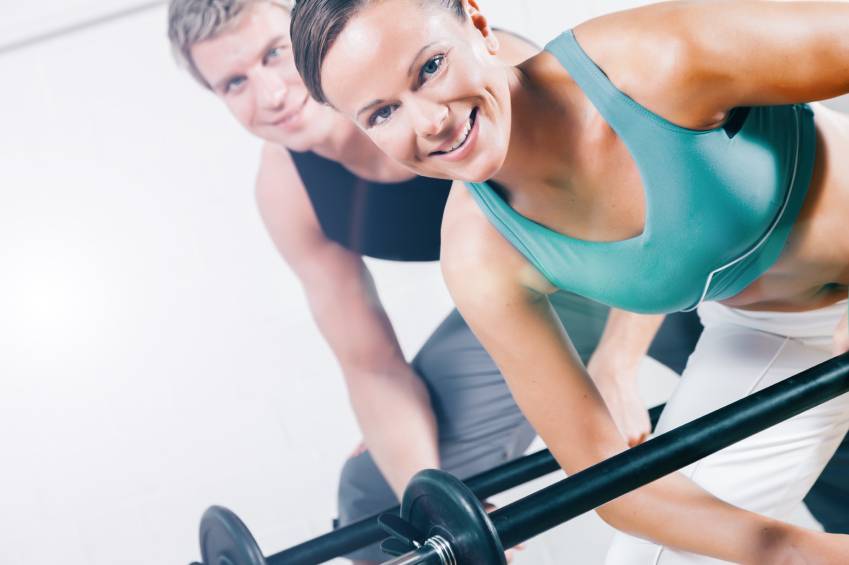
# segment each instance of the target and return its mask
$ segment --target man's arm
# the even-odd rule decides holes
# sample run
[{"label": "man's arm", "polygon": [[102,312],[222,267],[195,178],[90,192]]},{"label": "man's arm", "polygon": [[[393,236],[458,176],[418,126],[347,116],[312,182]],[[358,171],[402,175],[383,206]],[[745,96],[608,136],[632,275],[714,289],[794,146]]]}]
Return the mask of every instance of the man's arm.
[{"label": "man's arm", "polygon": [[288,152],[282,148],[266,145],[257,179],[256,196],[261,216],[276,247],[301,281],[314,318],[322,334],[333,351],[343,372],[352,406],[362,431],[366,446],[396,494],[401,493],[412,475],[421,469],[439,467],[436,424],[426,387],[405,360],[389,320],[379,300],[370,274],[360,256],[327,239],[323,233],[306,191]]}]

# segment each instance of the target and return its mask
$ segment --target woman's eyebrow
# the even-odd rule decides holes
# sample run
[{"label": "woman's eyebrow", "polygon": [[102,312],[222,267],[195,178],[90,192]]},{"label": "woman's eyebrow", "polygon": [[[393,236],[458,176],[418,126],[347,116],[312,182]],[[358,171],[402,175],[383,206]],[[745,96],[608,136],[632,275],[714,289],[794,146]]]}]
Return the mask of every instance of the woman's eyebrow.
[{"label": "woman's eyebrow", "polygon": [[437,42],[433,42],[427,45],[426,45],[419,50],[413,58],[411,63],[408,69],[408,76],[412,76],[415,71],[416,62],[419,58],[423,52],[424,52],[434,45]]},{"label": "woman's eyebrow", "polygon": [[[420,49],[413,58],[407,72],[407,76],[410,77],[416,72],[416,64],[422,53],[431,48],[436,42],[431,42]],[[362,113],[377,105],[385,103],[385,101],[381,99],[375,99],[364,106],[355,114],[358,119]]]},{"label": "woman's eyebrow", "polygon": [[376,105],[382,105],[385,101],[381,99],[375,99],[364,106],[357,112],[356,116],[359,120],[360,115]]}]

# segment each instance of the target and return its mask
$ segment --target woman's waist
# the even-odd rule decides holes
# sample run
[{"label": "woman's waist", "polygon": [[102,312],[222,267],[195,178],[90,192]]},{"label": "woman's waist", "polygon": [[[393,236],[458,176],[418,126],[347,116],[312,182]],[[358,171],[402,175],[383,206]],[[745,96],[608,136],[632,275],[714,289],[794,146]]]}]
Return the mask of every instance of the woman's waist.
[{"label": "woman's waist", "polygon": [[809,301],[790,302],[790,301],[755,304],[743,308],[715,302],[706,302],[699,306],[698,311],[702,323],[706,327],[722,324],[732,324],[808,342],[812,345],[829,348],[834,330],[840,320],[847,312],[847,303],[846,288],[829,292]]},{"label": "woman's waist", "polygon": [[776,279],[767,274],[757,280],[735,296],[717,302],[727,307],[743,311],[756,312],[778,312],[787,313],[804,312],[824,308],[841,301],[847,300],[847,286],[839,284],[825,284],[819,283],[812,285],[807,281],[803,283],[795,280]]}]

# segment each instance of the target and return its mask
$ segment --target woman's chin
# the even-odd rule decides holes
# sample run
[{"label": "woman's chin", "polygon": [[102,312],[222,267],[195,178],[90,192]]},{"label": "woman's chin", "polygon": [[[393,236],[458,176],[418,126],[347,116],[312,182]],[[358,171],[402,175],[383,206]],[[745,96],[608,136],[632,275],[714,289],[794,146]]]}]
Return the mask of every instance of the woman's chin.
[{"label": "woman's chin", "polygon": [[480,173],[473,175],[469,175],[471,176],[463,181],[465,182],[478,183],[482,183],[487,181],[493,178],[497,172],[497,168],[492,168],[492,170],[486,173]]},{"label": "woman's chin", "polygon": [[475,163],[465,169],[462,174],[454,177],[466,182],[479,183],[487,181],[493,178],[498,172],[500,170],[501,160],[496,160],[499,162],[479,163]]}]

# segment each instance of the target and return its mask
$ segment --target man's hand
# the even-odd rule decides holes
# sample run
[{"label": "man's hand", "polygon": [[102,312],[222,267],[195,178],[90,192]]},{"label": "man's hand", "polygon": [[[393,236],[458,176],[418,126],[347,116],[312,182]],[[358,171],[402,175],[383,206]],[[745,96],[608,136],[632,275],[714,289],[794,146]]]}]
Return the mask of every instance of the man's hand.
[{"label": "man's hand", "polygon": [[636,378],[637,367],[617,367],[608,360],[594,355],[588,364],[588,370],[604,400],[615,422],[631,447],[638,445],[648,439],[651,432],[651,425],[648,413],[643,401],[639,394]]}]

